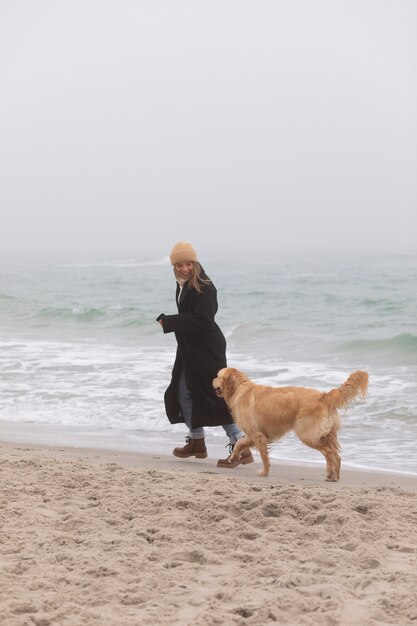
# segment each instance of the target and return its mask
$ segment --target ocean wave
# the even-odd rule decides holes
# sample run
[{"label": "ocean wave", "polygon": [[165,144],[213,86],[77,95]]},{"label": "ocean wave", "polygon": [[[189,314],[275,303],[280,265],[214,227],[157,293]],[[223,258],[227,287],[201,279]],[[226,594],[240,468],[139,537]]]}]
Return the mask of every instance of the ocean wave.
[{"label": "ocean wave", "polygon": [[121,329],[128,328],[143,328],[147,326],[154,330],[154,317],[145,315],[143,310],[135,307],[127,307],[117,306],[99,308],[95,307],[81,306],[76,306],[72,307],[45,307],[32,314],[23,314],[25,323],[39,325],[39,323],[57,327],[70,324],[75,327],[79,325],[86,326],[91,324],[96,330],[99,326],[103,328]]},{"label": "ocean wave", "polygon": [[388,298],[363,298],[358,302],[358,306],[366,309],[379,311],[379,313],[393,313],[401,310],[404,305],[399,301],[394,301]]},{"label": "ocean wave", "polygon": [[400,361],[408,365],[417,365],[417,336],[411,333],[404,333],[387,338],[367,339],[353,339],[338,346],[338,349],[344,352],[352,353],[363,356],[369,355],[372,356],[381,356],[386,358],[395,357]]},{"label": "ocean wave", "polygon": [[57,308],[47,307],[40,310],[35,316],[35,318],[40,318],[49,319],[53,318],[61,320],[68,320],[93,321],[107,314],[101,309],[85,307],[76,307],[72,308],[64,307]]},{"label": "ocean wave", "polygon": [[0,292],[0,301],[12,301],[16,299],[14,297],[4,293]]},{"label": "ocean wave", "polygon": [[74,263],[61,265],[61,267],[74,268],[133,268],[151,266],[160,266],[169,264],[169,257],[166,256],[158,260],[140,261],[134,258],[120,259],[99,262],[85,263]]},{"label": "ocean wave", "polygon": [[161,259],[154,261],[149,261],[141,262],[140,265],[145,266],[158,266],[170,264],[170,261],[169,256],[166,256]]},{"label": "ocean wave", "polygon": [[246,322],[233,325],[224,331],[227,338],[237,338],[259,340],[263,336],[269,337],[278,332],[282,332],[282,327],[276,324],[270,323],[260,323]]}]

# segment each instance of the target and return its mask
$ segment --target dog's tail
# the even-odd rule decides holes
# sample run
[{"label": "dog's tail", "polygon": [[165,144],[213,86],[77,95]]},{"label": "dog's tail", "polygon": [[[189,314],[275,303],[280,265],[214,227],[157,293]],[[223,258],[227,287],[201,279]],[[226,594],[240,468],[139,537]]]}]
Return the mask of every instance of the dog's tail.
[{"label": "dog's tail", "polygon": [[364,399],[366,395],[368,384],[368,373],[364,371],[358,370],[350,375],[346,381],[342,385],[323,394],[321,399],[332,412],[340,408],[347,408],[350,403],[354,400],[356,396],[360,394]]}]

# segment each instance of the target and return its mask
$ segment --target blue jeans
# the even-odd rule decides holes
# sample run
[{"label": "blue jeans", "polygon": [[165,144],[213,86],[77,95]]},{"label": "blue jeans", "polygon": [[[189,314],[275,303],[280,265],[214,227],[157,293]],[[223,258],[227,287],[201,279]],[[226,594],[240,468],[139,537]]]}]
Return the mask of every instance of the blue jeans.
[{"label": "blue jeans", "polygon": [[[192,395],[186,385],[184,370],[182,371],[179,379],[178,388],[178,398],[185,424],[186,424],[189,430],[189,437],[192,439],[202,439],[205,435],[203,427],[193,429],[191,428],[192,408]],[[233,423],[221,425],[225,431],[232,445],[244,436],[244,435],[234,422]]]}]

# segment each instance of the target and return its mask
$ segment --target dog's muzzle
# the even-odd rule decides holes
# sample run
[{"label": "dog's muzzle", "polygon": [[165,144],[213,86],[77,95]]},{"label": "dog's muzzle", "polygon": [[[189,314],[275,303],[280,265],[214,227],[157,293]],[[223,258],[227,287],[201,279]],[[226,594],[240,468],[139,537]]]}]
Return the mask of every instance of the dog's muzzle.
[{"label": "dog's muzzle", "polygon": [[218,397],[222,397],[223,396],[222,391],[223,390],[219,387],[215,387],[214,389],[216,394]]}]

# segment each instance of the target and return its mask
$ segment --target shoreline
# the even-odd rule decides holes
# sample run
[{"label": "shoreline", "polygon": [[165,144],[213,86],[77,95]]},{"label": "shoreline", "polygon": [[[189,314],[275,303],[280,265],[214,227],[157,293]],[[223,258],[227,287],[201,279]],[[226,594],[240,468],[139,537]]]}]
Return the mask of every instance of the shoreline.
[{"label": "shoreline", "polygon": [[[217,458],[227,458],[228,450],[224,443],[224,439],[208,434],[206,441],[209,456],[205,459],[179,459],[172,456],[172,449],[182,441],[183,433],[125,431],[110,429],[92,430],[84,426],[71,426],[34,422],[12,422],[0,420],[0,446],[33,448],[40,451],[57,450],[66,450],[66,455],[77,454],[84,456],[90,453],[97,457],[117,458],[121,464],[134,464],[145,469],[144,460],[153,467],[159,464],[169,471],[182,470],[200,472],[209,471],[228,475],[241,474],[259,479],[257,472],[261,465],[259,454],[254,452],[255,463],[232,470],[222,470],[216,467]],[[371,485],[382,484],[408,485],[412,489],[417,489],[417,473],[394,471],[381,468],[355,467],[344,464],[342,459],[341,480],[337,484],[341,484],[344,480],[353,485],[369,481]],[[292,461],[271,458],[271,473],[267,480],[280,476],[287,480],[294,476],[313,476],[319,481],[321,476],[324,484],[325,463],[324,459],[314,463],[302,460]]]},{"label": "shoreline", "polygon": [[256,454],[254,463],[231,469],[217,467],[217,456],[212,454],[206,459],[180,459],[161,451],[153,452],[122,450],[116,449],[61,445],[54,445],[24,441],[4,441],[0,435],[0,455],[29,455],[34,458],[75,463],[84,461],[94,465],[104,466],[110,464],[117,465],[121,468],[139,471],[160,471],[174,476],[188,474],[193,475],[195,479],[208,475],[217,476],[223,480],[231,479],[250,484],[263,485],[276,485],[287,484],[293,486],[317,487],[339,491],[345,489],[371,489],[398,488],[417,492],[417,476],[379,471],[342,468],[340,481],[328,483],[325,479],[325,466],[316,466],[278,462],[272,463],[269,477],[261,477],[256,473],[262,466],[259,456]]},{"label": "shoreline", "polygon": [[262,467],[259,457],[255,459],[255,463],[231,469],[217,468],[217,458],[195,459],[196,458],[180,459],[167,454],[109,449],[62,446],[52,446],[44,444],[7,442],[0,440],[0,453],[20,455],[28,453],[33,458],[44,459],[74,463],[82,461],[101,466],[111,464],[127,469],[141,471],[158,471],[164,473],[183,476],[187,474],[202,477],[208,475],[217,476],[222,480],[230,479],[250,484],[269,485],[287,484],[293,486],[317,487],[339,491],[345,489],[351,490],[397,488],[417,492],[417,476],[378,471],[350,469],[342,469],[340,481],[328,483],[325,479],[325,467],[315,467],[308,465],[295,465],[278,462],[271,465],[270,476],[261,478],[256,471]]}]

